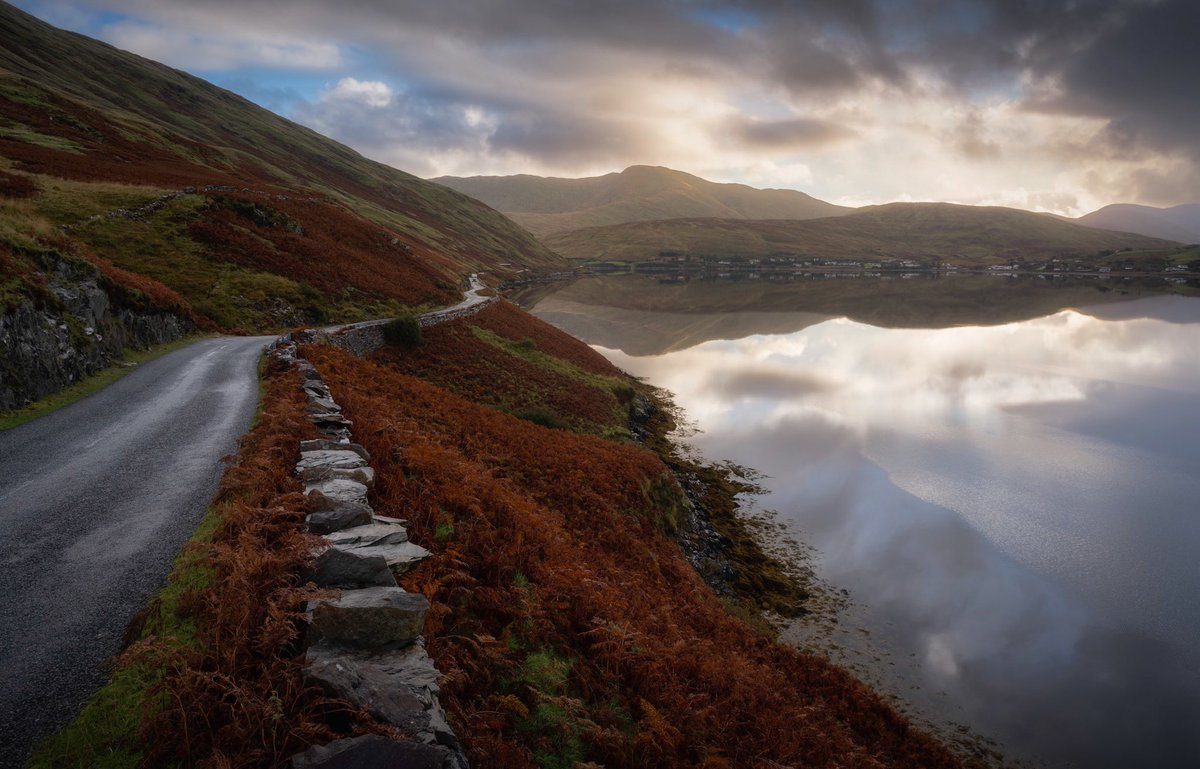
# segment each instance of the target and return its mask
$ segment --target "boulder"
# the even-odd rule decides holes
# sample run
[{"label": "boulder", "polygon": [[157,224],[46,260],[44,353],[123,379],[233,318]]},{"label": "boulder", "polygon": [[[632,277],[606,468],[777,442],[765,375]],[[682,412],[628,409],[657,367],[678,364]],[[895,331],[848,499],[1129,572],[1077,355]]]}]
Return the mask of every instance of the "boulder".
[{"label": "boulder", "polygon": [[[366,525],[373,522],[373,515],[370,506],[348,503],[341,503],[333,502],[328,509],[318,510],[306,516],[305,521],[308,531],[317,534],[331,534],[344,529]],[[314,492],[311,499],[320,492]],[[323,500],[328,499],[321,495]]]},{"label": "boulder", "polygon": [[398,742],[379,735],[365,735],[358,737],[340,740],[321,746],[314,746],[304,753],[291,757],[291,769],[439,769],[462,766],[444,748],[416,743]]},{"label": "boulder", "polygon": [[380,586],[396,586],[396,581],[389,563],[382,553],[358,551],[353,549],[334,546],[328,546],[319,551],[304,575],[305,579],[321,587],[352,589]]},{"label": "boulder", "polygon": [[381,586],[344,591],[340,597],[321,599],[316,602],[312,616],[312,628],[321,639],[351,647],[366,648],[396,646],[410,643],[421,634],[429,604],[423,595],[407,592],[398,587]]}]

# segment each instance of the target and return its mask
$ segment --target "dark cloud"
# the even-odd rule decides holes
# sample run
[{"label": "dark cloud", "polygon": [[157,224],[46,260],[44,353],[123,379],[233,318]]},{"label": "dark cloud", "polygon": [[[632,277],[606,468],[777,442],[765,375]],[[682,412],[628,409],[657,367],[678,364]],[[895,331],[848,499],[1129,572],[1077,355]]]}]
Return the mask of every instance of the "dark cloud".
[{"label": "dark cloud", "polygon": [[726,130],[736,140],[749,147],[774,150],[795,150],[821,148],[854,137],[856,132],[844,126],[820,119],[800,118],[781,120],[760,120],[745,116],[739,116],[727,122]]},{"label": "dark cloud", "polygon": [[1196,79],[1200,69],[1200,47],[1195,36],[1200,29],[1200,4],[1192,0],[1171,0],[1129,14],[1124,23],[1113,27],[1097,38],[1091,46],[1067,63],[1062,74],[1063,105],[1109,119],[1108,134],[1114,143],[1182,150],[1200,160],[1200,87]]}]

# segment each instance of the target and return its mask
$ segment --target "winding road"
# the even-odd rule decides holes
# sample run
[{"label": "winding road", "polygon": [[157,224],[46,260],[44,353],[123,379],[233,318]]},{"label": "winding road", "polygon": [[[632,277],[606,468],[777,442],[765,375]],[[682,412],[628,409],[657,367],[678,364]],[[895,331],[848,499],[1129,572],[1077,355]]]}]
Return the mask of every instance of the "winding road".
[{"label": "winding road", "polygon": [[64,725],[105,679],[104,661],[118,651],[125,626],[163,584],[173,559],[205,513],[222,473],[221,457],[234,453],[239,437],[248,429],[258,400],[256,361],[271,337],[225,337],[200,341],[142,366],[106,389],[47,416],[0,434],[0,767],[21,767],[34,741]]}]

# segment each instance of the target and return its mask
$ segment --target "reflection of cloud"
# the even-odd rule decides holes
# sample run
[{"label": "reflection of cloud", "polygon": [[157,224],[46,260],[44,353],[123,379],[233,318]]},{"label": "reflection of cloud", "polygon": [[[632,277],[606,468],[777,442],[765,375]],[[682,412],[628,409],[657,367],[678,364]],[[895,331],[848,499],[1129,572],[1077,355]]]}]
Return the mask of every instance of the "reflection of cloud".
[{"label": "reflection of cloud", "polygon": [[[1141,317],[1109,322],[1068,310],[1035,320],[995,327],[930,330],[879,329],[845,320],[828,321],[796,333],[710,343],[649,359],[606,353],[619,364],[669,389],[703,431],[694,441],[707,456],[731,459],[764,472],[771,495],[763,502],[792,521],[821,553],[821,574],[867,605],[873,629],[885,628],[901,653],[923,661],[922,688],[946,691],[964,719],[1049,759],[1096,767],[1173,766],[1200,750],[1200,691],[1178,671],[1197,665],[1196,654],[1176,642],[1193,636],[1200,619],[1186,589],[1198,572],[1188,543],[1195,541],[1194,507],[1196,442],[1170,438],[1194,430],[1200,377],[1195,325],[1178,325]],[[1163,439],[1152,456],[1132,447],[1147,430]],[[1198,313],[1196,301],[1171,317]]]},{"label": "reflection of cloud", "polygon": [[784,370],[772,371],[749,371],[742,370],[713,372],[709,384],[713,391],[733,400],[748,398],[765,398],[772,399],[791,398],[831,390],[833,385],[819,376],[808,372],[796,372]]}]

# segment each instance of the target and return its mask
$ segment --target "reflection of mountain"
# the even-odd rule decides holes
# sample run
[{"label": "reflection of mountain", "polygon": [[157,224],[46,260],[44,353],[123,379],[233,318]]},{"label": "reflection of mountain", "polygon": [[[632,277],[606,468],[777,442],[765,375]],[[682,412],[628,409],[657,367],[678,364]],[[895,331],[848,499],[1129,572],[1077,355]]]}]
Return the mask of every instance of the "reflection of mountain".
[{"label": "reflection of mountain", "polygon": [[550,296],[532,309],[533,314],[572,335],[592,344],[614,349],[636,356],[654,355],[688,348],[714,339],[738,339],[757,334],[788,334],[828,319],[827,315],[798,312],[770,312],[682,313],[631,310],[578,303],[556,296]]},{"label": "reflection of mountain", "polygon": [[762,281],[700,281],[664,285],[644,276],[609,276],[580,280],[536,301],[533,313],[589,343],[619,349],[630,355],[648,355],[687,348],[714,339],[737,339],[756,334],[787,334],[833,317],[846,317],[880,327],[923,328],[999,324],[1043,316],[1070,307],[1090,307],[1149,295],[1152,291],[1129,286],[1113,287],[1101,281],[1017,279],[981,275],[903,280],[869,279],[812,280],[777,283]]}]

